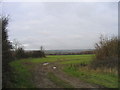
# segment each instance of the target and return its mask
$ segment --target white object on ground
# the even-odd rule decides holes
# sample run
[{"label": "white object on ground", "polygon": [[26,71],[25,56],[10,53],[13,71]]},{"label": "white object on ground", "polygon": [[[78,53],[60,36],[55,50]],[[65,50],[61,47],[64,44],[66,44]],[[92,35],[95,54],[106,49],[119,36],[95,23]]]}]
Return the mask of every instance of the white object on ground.
[{"label": "white object on ground", "polygon": [[56,66],[54,66],[53,69],[56,69]]},{"label": "white object on ground", "polygon": [[48,65],[50,63],[45,62],[47,63],[43,63],[43,65]]}]

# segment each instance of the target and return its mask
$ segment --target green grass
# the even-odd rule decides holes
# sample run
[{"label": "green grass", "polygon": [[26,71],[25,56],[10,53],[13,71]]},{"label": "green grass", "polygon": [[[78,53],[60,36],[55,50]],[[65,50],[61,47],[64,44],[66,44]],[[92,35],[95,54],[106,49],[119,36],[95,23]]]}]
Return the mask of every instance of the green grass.
[{"label": "green grass", "polygon": [[78,63],[80,59],[81,61],[82,56],[83,58],[86,57],[90,57],[90,55],[50,55],[52,56],[48,56],[45,58],[32,58],[17,60],[10,63],[10,66],[13,68],[15,80],[13,87],[21,88],[34,87],[34,86],[31,79],[32,77],[32,73],[28,70],[32,67],[28,65],[24,65],[23,63],[33,63],[33,65],[37,64],[37,63],[52,62],[60,61],[61,62],[70,61],[75,62],[72,60],[76,59],[78,62],[76,63]]},{"label": "green grass", "polygon": [[[14,61],[9,64],[12,66],[12,67],[14,71],[15,75],[15,83],[14,87],[21,88],[26,87],[24,88],[30,87],[34,87],[34,85],[31,80],[32,76],[32,73],[28,70],[33,66],[29,65],[31,66],[22,64],[25,63],[33,63],[31,64],[35,65],[39,63],[50,62],[50,63],[55,62],[59,62],[57,63],[62,64],[63,68],[63,71],[72,76],[87,82],[96,84],[101,85],[105,87],[112,88],[118,87],[117,78],[118,76],[114,74],[106,73],[101,73],[103,72],[99,73],[90,71],[92,70],[87,70],[84,68],[78,69],[74,68],[74,65],[78,65],[82,63],[87,64],[88,64],[92,61],[95,56],[96,55],[50,55],[52,56],[48,56],[45,58],[31,58],[19,60]],[[63,81],[58,82],[60,81],[57,79],[59,78],[55,77],[55,81],[52,77],[55,75],[50,74],[50,77],[54,82],[59,83]],[[70,66],[73,65],[73,67]]]},{"label": "green grass", "polygon": [[31,79],[32,77],[32,75],[30,71],[29,73],[28,67],[22,64],[23,63],[20,63],[24,61],[15,61],[11,63],[10,64],[11,68],[12,67],[14,75],[14,79],[13,88],[34,88],[34,84],[33,84]]},{"label": "green grass", "polygon": [[31,58],[18,60],[15,62],[20,63],[28,62],[35,63],[40,63],[49,62],[53,62],[60,61],[61,64],[65,64],[76,63],[86,62],[84,63],[89,62],[90,62],[95,55],[50,55],[45,58]]},{"label": "green grass", "polygon": [[88,64],[92,61],[95,56],[96,55],[78,55],[74,56],[70,56],[66,58],[67,60],[60,63],[63,64],[74,64],[81,63]]},{"label": "green grass", "polygon": [[69,66],[65,66],[63,70],[65,70],[63,71],[70,75],[78,78],[81,80],[91,83],[103,86],[109,88],[118,88],[118,75],[107,73],[106,74],[104,73],[93,72],[90,70],[88,70],[84,68],[79,69],[79,70],[73,67]]},{"label": "green grass", "polygon": [[59,86],[63,88],[75,88],[67,82],[64,81],[57,77],[51,72],[49,72],[47,76],[48,76],[48,78],[58,86]]}]

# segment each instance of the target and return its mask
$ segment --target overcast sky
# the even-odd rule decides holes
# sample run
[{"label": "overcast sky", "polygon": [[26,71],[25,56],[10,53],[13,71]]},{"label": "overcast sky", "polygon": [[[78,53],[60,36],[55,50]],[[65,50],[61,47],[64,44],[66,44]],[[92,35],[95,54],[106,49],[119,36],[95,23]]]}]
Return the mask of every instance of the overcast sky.
[{"label": "overcast sky", "polygon": [[108,35],[109,36],[118,34],[118,3],[116,2],[102,2],[104,3],[96,2],[98,3],[92,2],[75,2],[77,3],[69,2],[42,2],[30,3],[21,2],[23,3],[17,2],[18,3],[12,2],[8,2],[10,3],[3,3],[3,9],[2,13],[5,14],[9,14],[10,18],[9,27],[8,25],[9,34],[9,38],[12,42],[13,39],[17,39],[19,42],[23,44],[25,49],[40,49],[40,45],[41,46],[48,50],[63,49],[90,49],[94,48],[94,43],[98,42],[100,34]]}]

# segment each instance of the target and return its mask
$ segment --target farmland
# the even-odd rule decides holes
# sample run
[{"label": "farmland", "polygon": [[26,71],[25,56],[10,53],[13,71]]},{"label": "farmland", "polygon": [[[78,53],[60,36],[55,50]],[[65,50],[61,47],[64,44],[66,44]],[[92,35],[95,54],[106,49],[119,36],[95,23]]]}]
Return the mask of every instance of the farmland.
[{"label": "farmland", "polygon": [[[15,84],[13,84],[13,87],[22,88],[61,88],[117,88],[118,86],[118,76],[116,73],[110,72],[104,72],[101,70],[95,70],[90,68],[89,65],[91,62],[95,57],[96,56],[92,54],[90,55],[49,55],[45,58],[32,58],[17,60],[10,63],[11,66],[14,72],[15,80]],[[45,63],[47,63],[47,65],[42,65]],[[56,67],[55,69],[52,67]]]}]

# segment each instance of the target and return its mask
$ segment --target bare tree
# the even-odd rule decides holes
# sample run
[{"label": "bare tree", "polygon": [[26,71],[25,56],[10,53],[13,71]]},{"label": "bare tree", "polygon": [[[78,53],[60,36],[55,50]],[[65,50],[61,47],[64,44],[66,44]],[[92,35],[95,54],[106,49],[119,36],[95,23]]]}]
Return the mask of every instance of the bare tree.
[{"label": "bare tree", "polygon": [[23,48],[22,44],[16,39],[14,39],[12,43],[13,47],[13,48],[15,51],[20,48]]}]

